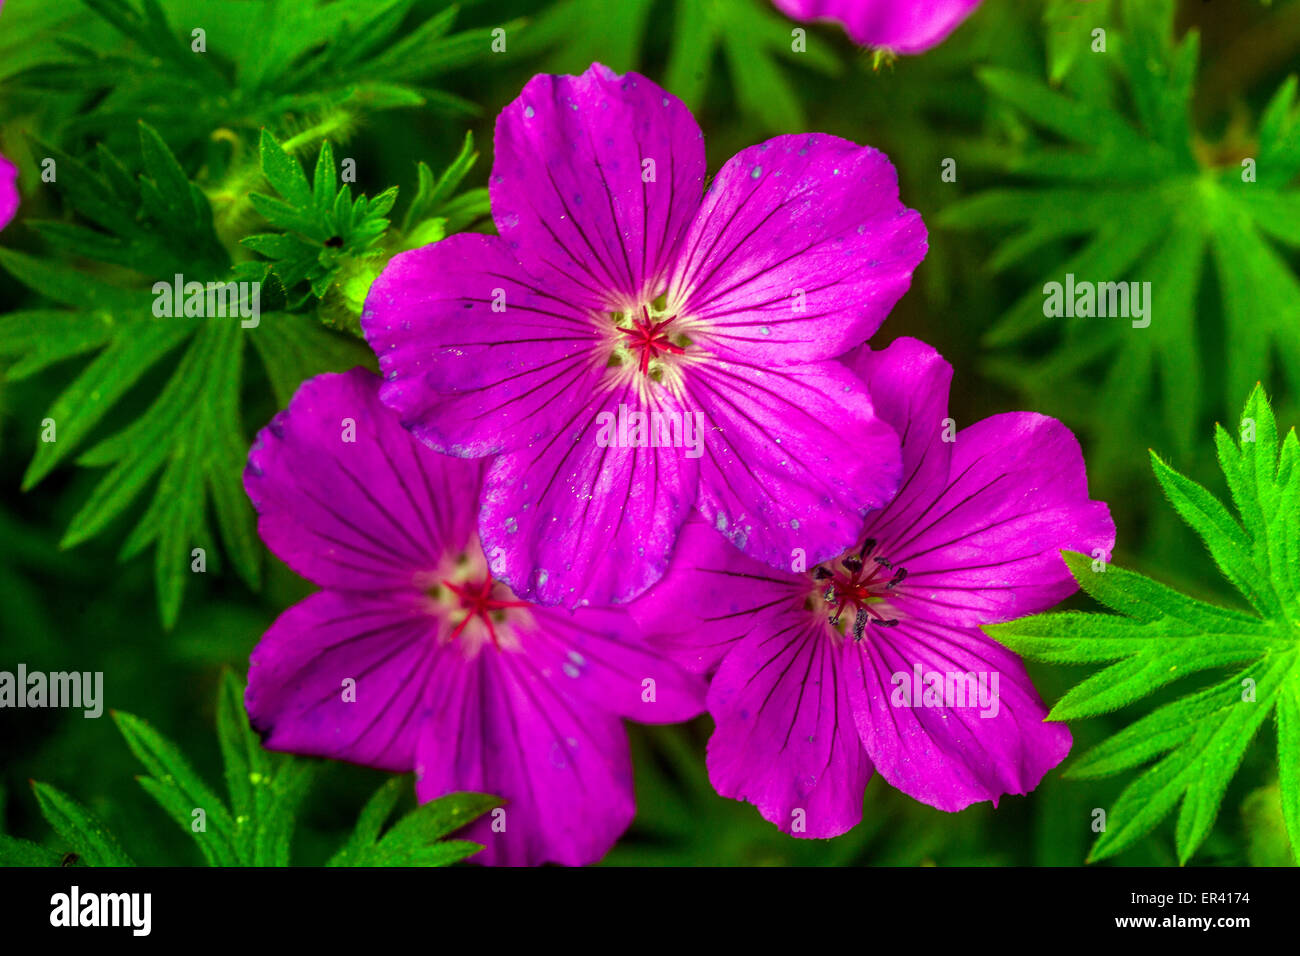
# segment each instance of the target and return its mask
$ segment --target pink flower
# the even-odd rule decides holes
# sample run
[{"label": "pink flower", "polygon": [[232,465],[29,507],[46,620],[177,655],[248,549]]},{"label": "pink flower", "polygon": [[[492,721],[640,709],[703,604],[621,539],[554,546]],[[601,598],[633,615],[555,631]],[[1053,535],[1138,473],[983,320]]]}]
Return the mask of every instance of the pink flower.
[{"label": "pink flower", "polygon": [[246,703],[250,718],[270,749],[325,756],[393,771],[415,771],[420,802],[454,791],[478,791],[505,797],[504,815],[481,819],[463,833],[486,847],[475,859],[491,864],[586,863],[598,861],[628,825],[634,813],[631,766],[622,718],[658,723],[689,719],[702,709],[703,683],[647,649],[624,609],[585,608],[576,612],[530,606],[489,574],[473,520],[483,466],[433,452],[414,440],[378,398],[378,377],[360,369],[311,379],[260,434],[250,454],[244,484],[259,513],[259,531],[267,546],[297,572],[323,588],[279,616],[252,654]]},{"label": "pink flower", "polygon": [[981,0],[773,0],[776,6],[793,19],[804,21],[823,19],[839,22],[857,45],[886,49],[899,54],[914,54],[923,52],[939,44],[974,11]]},{"label": "pink flower", "polygon": [[581,76],[536,76],[498,118],[490,187],[498,237],[462,234],[394,258],[372,287],[361,322],[386,380],[380,396],[418,437],[438,450],[466,457],[490,456],[478,525],[496,573],[521,596],[550,605],[628,601],[662,576],[683,523],[696,508],[739,549],[766,563],[784,563],[796,542],[821,560],[849,545],[867,509],[883,504],[897,487],[898,439],[876,416],[867,389],[834,358],[862,343],[885,319],[927,249],[919,214],[900,205],[894,168],[880,152],[825,134],[782,136],[743,150],[721,167],[704,196],[705,160],[702,133],[684,104],[645,78],[595,65]]},{"label": "pink flower", "polygon": [[881,352],[862,350],[848,362],[865,379],[881,413],[902,435],[904,476],[898,496],[861,525],[856,543],[837,559],[786,571],[767,567],[731,548],[703,523],[688,526],[672,568],[661,583],[629,607],[649,634],[662,635],[662,647],[696,670],[714,673],[707,704],[717,726],[708,748],[708,771],[718,793],[755,804],[765,818],[799,837],[832,837],[860,821],[864,788],[873,771],[916,799],[946,811],[1029,791],[1070,749],[1071,737],[1064,725],[1044,723],[1046,712],[1018,657],[985,636],[979,626],[1041,611],[1077,590],[1059,551],[1110,552],[1115,530],[1105,503],[1089,500],[1083,459],[1075,437],[1057,421],[1030,412],[996,415],[956,432],[946,410],[951,368],[929,345],[902,338]]},{"label": "pink flower", "polygon": [[20,198],[17,186],[17,178],[18,172],[16,166],[2,155],[0,155],[0,230],[8,225],[13,218],[19,205]]}]

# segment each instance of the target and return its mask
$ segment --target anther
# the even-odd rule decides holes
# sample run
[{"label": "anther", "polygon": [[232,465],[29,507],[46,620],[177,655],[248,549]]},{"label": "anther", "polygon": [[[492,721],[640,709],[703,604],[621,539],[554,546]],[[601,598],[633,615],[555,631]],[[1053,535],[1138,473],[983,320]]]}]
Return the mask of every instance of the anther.
[{"label": "anther", "polygon": [[897,626],[899,622],[898,619],[892,619],[872,618],[871,622],[881,627],[892,627]]},{"label": "anther", "polygon": [[895,570],[894,576],[886,586],[887,589],[892,589],[903,581],[908,576],[908,572],[904,567],[900,567]]}]

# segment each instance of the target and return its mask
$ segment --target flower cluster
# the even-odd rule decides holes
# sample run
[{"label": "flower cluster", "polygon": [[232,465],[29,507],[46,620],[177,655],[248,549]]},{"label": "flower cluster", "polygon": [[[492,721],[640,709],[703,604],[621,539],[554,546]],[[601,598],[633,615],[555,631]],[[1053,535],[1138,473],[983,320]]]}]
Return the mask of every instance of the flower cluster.
[{"label": "flower cluster", "polygon": [[490,186],[497,237],[463,233],[395,257],[372,286],[361,322],[382,376],[360,370],[311,380],[257,438],[244,479],[268,547],[323,590],[282,614],[253,654],[246,704],[269,747],[415,773],[420,800],[463,789],[499,794],[506,804],[467,834],[484,845],[481,863],[584,863],[601,858],[633,816],[630,763],[621,720],[683,721],[707,708],[717,725],[707,759],[713,784],[796,836],[830,837],[856,824],[870,773],[943,811],[1030,790],[1070,749],[1069,731],[1043,722],[1045,711],[1019,660],[979,629],[1051,606],[1074,590],[1060,550],[1110,551],[1114,532],[1106,506],[1089,500],[1080,446],[1059,422],[1026,412],[1000,415],[957,430],[947,411],[950,368],[931,347],[907,338],[875,352],[864,345],[905,292],[927,249],[921,216],[900,204],[895,169],[879,151],[825,134],[780,136],[743,150],[722,165],[707,187],[703,135],[685,105],[644,77],[594,66],[581,76],[536,76],[498,118]]}]

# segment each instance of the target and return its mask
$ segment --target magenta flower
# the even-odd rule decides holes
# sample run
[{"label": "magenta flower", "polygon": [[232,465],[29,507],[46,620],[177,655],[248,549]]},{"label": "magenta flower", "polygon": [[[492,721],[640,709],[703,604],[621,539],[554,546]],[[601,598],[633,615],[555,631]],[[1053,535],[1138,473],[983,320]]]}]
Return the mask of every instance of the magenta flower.
[{"label": "magenta flower", "polygon": [[703,135],[685,105],[647,79],[594,65],[580,77],[537,75],[498,118],[490,186],[498,237],[462,234],[395,257],[372,287],[361,322],[386,380],[380,396],[422,440],[439,450],[465,457],[495,456],[487,470],[479,526],[494,572],[521,595],[547,605],[625,602],[657,581],[666,568],[681,526],[695,507],[737,546],[764,563],[785,563],[795,543],[822,559],[849,545],[866,509],[882,504],[898,485],[897,436],[875,416],[867,389],[834,358],[864,341],[883,321],[926,251],[926,234],[918,214],[900,205],[895,170],[882,153],[826,134],[783,136],[743,150],[721,167],[706,196]]},{"label": "magenta flower", "polygon": [[788,16],[803,22],[821,19],[836,21],[842,25],[849,36],[858,45],[884,49],[901,54],[921,53],[939,44],[979,6],[980,0],[773,0],[776,6]]},{"label": "magenta flower", "polygon": [[1106,504],[1089,500],[1079,443],[1058,421],[1028,412],[997,415],[955,432],[946,411],[951,368],[931,347],[903,338],[878,353],[864,349],[848,362],[866,381],[881,413],[903,436],[904,480],[896,499],[866,520],[855,545],[839,558],[795,571],[773,570],[729,547],[703,523],[688,525],[672,568],[660,583],[629,608],[650,634],[662,634],[665,649],[698,671],[714,671],[707,706],[717,725],[708,748],[708,773],[720,794],[749,801],[782,830],[804,837],[831,837],[849,829],[861,819],[863,791],[874,767],[891,785],[945,812],[1029,790],[1070,751],[1071,737],[1064,725],[1043,723],[1046,712],[1019,658],[984,635],[978,626],[1041,611],[1077,588],[1058,552],[1067,549],[1110,552],[1115,531]]},{"label": "magenta flower", "polygon": [[661,723],[690,718],[702,710],[703,684],[640,644],[635,626],[623,609],[586,608],[575,612],[526,605],[490,576],[472,521],[483,466],[435,453],[416,442],[378,398],[379,378],[361,369],[311,379],[257,437],[245,473],[245,486],[258,511],[260,536],[293,570],[324,588],[280,615],[252,654],[245,706],[270,749],[330,757],[393,771],[415,771],[421,803],[452,791],[482,791],[506,798],[504,810],[469,827],[464,835],[486,846],[474,859],[491,864],[588,863],[601,858],[634,815],[630,759],[621,717]]},{"label": "magenta flower", "polygon": [[17,178],[18,172],[16,166],[1,154],[0,157],[0,229],[5,228],[13,218],[19,205],[19,193],[17,187]]}]

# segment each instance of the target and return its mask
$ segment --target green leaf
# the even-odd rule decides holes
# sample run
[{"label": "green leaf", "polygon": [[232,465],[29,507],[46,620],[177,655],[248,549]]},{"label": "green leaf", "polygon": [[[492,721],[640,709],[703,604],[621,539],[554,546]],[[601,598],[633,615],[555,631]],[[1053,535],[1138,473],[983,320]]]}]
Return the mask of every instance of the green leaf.
[{"label": "green leaf", "polygon": [[229,670],[223,672],[218,698],[217,715],[218,735],[240,857],[255,866],[288,866],[297,807],[306,794],[314,775],[314,765],[288,755],[272,754],[264,749],[257,734],[252,730],[244,706],[244,684]]},{"label": "green leaf", "polygon": [[[1175,40],[1173,3],[1145,0],[1099,3],[1084,11],[1068,0],[1054,0],[1049,7],[1049,75],[1044,79],[1022,69],[983,68],[978,75],[1007,117],[1006,171],[1021,178],[1023,184],[956,200],[937,217],[948,228],[992,232],[1001,240],[991,263],[1022,281],[1025,292],[986,334],[986,342],[1002,354],[989,365],[994,375],[1025,393],[1030,406],[1083,423],[1092,440],[1091,465],[1116,480],[1136,479],[1137,461],[1126,451],[1135,445],[1173,442],[1173,452],[1190,455],[1199,423],[1240,398],[1264,369],[1279,363],[1291,382],[1300,382],[1300,282],[1293,263],[1271,241],[1300,244],[1295,214],[1300,205],[1295,179],[1300,172],[1300,113],[1294,108],[1296,82],[1286,81],[1259,116],[1258,181],[1246,182],[1235,149],[1237,134],[1219,150],[1203,145],[1211,137],[1193,126],[1192,109],[1199,41],[1194,30]],[[1046,306],[1046,285],[1072,274],[1078,283],[1119,283],[1149,290],[1144,315],[1056,316]],[[1102,57],[1086,51],[1085,34],[1097,25],[1106,28],[1109,53]],[[1217,290],[1219,305],[1206,307],[1204,289]],[[1249,133],[1241,133],[1241,155],[1249,156]],[[1216,354],[1219,341],[1233,345]]]},{"label": "green leaf", "polygon": [[1080,554],[1065,554],[1067,566],[1084,591],[1118,614],[1070,612],[1040,615],[985,628],[991,637],[1026,656],[1062,663],[1113,662],[1070,690],[1051,710],[1051,720],[1088,717],[1124,707],[1197,672],[1231,666],[1239,668],[1233,677],[1164,704],[1073,760],[1068,776],[1095,777],[1128,771],[1159,758],[1127,786],[1108,813],[1107,825],[1089,857],[1097,861],[1124,851],[1180,806],[1175,833],[1179,861],[1187,863],[1210,834],[1229,784],[1259,729],[1276,713],[1280,798],[1293,853],[1300,860],[1300,582],[1296,569],[1300,531],[1300,446],[1293,428],[1281,442],[1273,412],[1261,388],[1255,387],[1245,404],[1238,443],[1220,427],[1217,442],[1220,461],[1239,519],[1207,489],[1182,475],[1152,453],[1153,471],[1176,511],[1203,539],[1216,564],[1257,613],[1224,609],[1186,596],[1137,573],[1097,563]]},{"label": "green leaf", "polygon": [[0,833],[0,866],[11,867],[49,867],[61,865],[65,858],[64,853],[27,841]]},{"label": "green leaf", "polygon": [[270,259],[270,269],[289,292],[306,283],[315,299],[324,298],[337,281],[352,274],[361,265],[384,255],[381,246],[389,224],[386,216],[397,196],[395,186],[371,200],[362,195],[353,201],[349,184],[338,190],[332,149],[328,141],[321,143],[312,184],[308,182],[299,163],[289,155],[267,130],[262,130],[261,169],[279,198],[255,193],[250,198],[255,210],[284,234],[261,234],[243,238],[240,243]]},{"label": "green leaf", "polygon": [[209,865],[216,866],[249,865],[252,861],[240,853],[235,824],[226,806],[195,772],[176,746],[144,721],[128,713],[115,711],[112,715],[129,748],[144,765],[150,776],[139,778],[139,782],[182,829],[193,835]]},{"label": "green leaf", "polygon": [[[668,62],[663,85],[693,110],[700,110],[718,59],[725,61],[733,98],[746,115],[771,134],[796,132],[806,128],[803,107],[786,66],[794,63],[829,77],[841,75],[844,68],[829,30],[806,29],[806,49],[794,51],[791,31],[798,27],[764,0],[677,0],[673,5]],[[523,37],[523,51],[549,50],[545,72],[579,73],[596,60],[619,72],[643,68],[646,25],[657,12],[648,0],[624,0],[619,4],[602,0],[564,0],[550,5]]]},{"label": "green leaf", "polygon": [[[313,205],[313,191],[298,161],[287,154],[268,130],[264,128],[261,132],[260,149],[261,168],[268,181],[290,207],[305,208]],[[327,144],[322,146],[321,154],[323,159]],[[334,172],[330,169],[331,179]]]},{"label": "green leaf", "polygon": [[42,813],[55,831],[79,857],[91,866],[134,866],[133,862],[116,839],[97,817],[76,801],[51,785],[33,781],[32,786]]},{"label": "green leaf", "polygon": [[[1300,688],[1292,684],[1279,691],[1277,706],[1278,722],[1278,749],[1283,758],[1279,763],[1279,783],[1284,821],[1292,848],[1300,847],[1300,760],[1294,759],[1295,755],[1300,753]],[[1297,862],[1300,862],[1300,851],[1295,851]]]},{"label": "green leaf", "polygon": [[328,866],[361,866],[376,843],[384,825],[410,784],[405,777],[395,776],[378,789],[362,808],[353,832],[347,841],[330,859]]},{"label": "green leaf", "polygon": [[462,230],[489,213],[490,207],[486,189],[470,190],[459,196],[455,194],[477,161],[478,157],[471,132],[467,132],[459,153],[439,177],[435,180],[428,166],[422,162],[417,165],[418,182],[415,195],[403,218],[402,232],[408,234],[407,249],[423,243],[412,242],[412,234],[418,232],[431,218],[444,220],[444,234]]},{"label": "green leaf", "polygon": [[[191,24],[154,0],[145,0],[143,9],[131,0],[85,0],[94,16],[82,16],[60,30],[59,58],[22,77],[36,95],[76,88],[83,106],[73,126],[96,141],[116,136],[126,123],[142,117],[167,135],[182,156],[203,147],[214,128],[245,137],[263,128],[280,129],[307,116],[343,132],[353,127],[359,114],[420,104],[445,112],[476,111],[471,103],[431,87],[446,72],[493,58],[493,28],[502,28],[513,45],[523,30],[523,21],[516,20],[453,33],[457,6],[417,4],[410,0],[268,0],[255,4],[207,5],[201,18],[210,48],[201,56],[192,51]],[[20,55],[46,60],[50,54],[23,50]],[[0,71],[9,72],[8,56]]]},{"label": "green leaf", "polygon": [[332,866],[442,866],[459,861],[481,850],[482,846],[468,841],[442,840],[446,835],[465,826],[502,802],[499,798],[477,793],[454,793],[424,804],[404,816],[380,838],[380,830],[409,782],[406,778],[394,778],[374,794],[362,810],[354,833],[328,864]]},{"label": "green leaf", "polygon": [[222,675],[218,698],[217,715],[218,738],[223,760],[231,810],[238,826],[256,815],[254,775],[259,779],[268,776],[270,771],[268,759],[250,725],[244,709],[242,685],[232,672],[225,670]]},{"label": "green leaf", "polygon": [[[186,587],[199,569],[212,575],[222,569],[210,522],[213,518],[232,570],[253,590],[260,586],[263,552],[240,478],[249,441],[240,411],[245,382],[244,344],[253,337],[282,405],[305,377],[374,362],[368,350],[347,347],[325,330],[280,334],[280,328],[309,321],[303,318],[252,314],[249,286],[228,286],[231,281],[260,283],[266,310],[287,305],[279,277],[249,261],[235,267],[215,231],[209,203],[154,128],[138,124],[142,174],[134,180],[113,153],[99,146],[94,168],[61,153],[57,188],[66,205],[87,225],[59,222],[46,238],[68,257],[97,256],[112,266],[117,286],[44,257],[0,249],[0,265],[38,294],[70,309],[35,307],[0,317],[0,356],[12,357],[8,378],[23,378],[70,357],[90,358],[41,418],[51,420],[55,438],[38,442],[22,484],[30,490],[71,457],[84,467],[107,469],[72,518],[61,543],[70,548],[103,534],[144,501],[142,510],[122,539],[121,558],[126,561],[152,546],[160,617],[168,629],[178,620]],[[333,187],[333,161],[328,146],[321,148],[318,192],[313,192],[299,168],[267,133],[263,147],[270,177],[307,206],[303,211],[284,207],[316,231],[332,228],[336,206],[347,212],[349,244],[328,268],[349,278],[349,288],[364,297],[351,270],[356,259],[377,273],[369,250],[381,241],[394,193],[339,206]],[[203,315],[172,315],[172,290],[202,288]],[[301,237],[271,236],[267,251],[302,249]],[[318,242],[292,284],[321,266]],[[104,5],[134,24],[134,14],[111,2]],[[235,290],[235,297],[206,292],[217,287]],[[133,420],[122,416],[123,407],[141,409]],[[152,395],[141,393],[161,378]]]},{"label": "green leaf", "polygon": [[[222,674],[217,701],[217,733],[230,800],[229,807],[211,790],[174,743],[136,716],[116,711],[111,714],[133,754],[142,762],[148,774],[136,779],[177,824],[192,835],[209,866],[289,866],[297,811],[315,779],[316,762],[265,750],[251,727],[244,706],[244,684],[228,670]],[[332,866],[446,866],[482,850],[479,844],[443,838],[502,802],[497,798],[473,793],[451,794],[409,812],[384,834],[383,827],[403,795],[411,790],[411,778],[394,776],[366,804],[348,841],[328,863]],[[32,782],[42,812],[66,846],[49,848],[0,833],[0,866],[53,866],[80,863],[93,866],[134,866],[115,839],[92,814],[73,799],[47,784]],[[3,816],[4,790],[0,787],[0,820]]]}]

